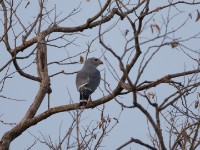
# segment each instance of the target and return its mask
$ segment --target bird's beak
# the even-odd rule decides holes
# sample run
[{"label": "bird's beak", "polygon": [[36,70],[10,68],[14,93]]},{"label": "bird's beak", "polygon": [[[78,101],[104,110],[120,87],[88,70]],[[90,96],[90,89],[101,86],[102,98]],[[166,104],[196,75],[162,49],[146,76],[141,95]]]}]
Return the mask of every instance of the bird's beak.
[{"label": "bird's beak", "polygon": [[99,59],[99,64],[103,64],[104,63],[100,60]]}]

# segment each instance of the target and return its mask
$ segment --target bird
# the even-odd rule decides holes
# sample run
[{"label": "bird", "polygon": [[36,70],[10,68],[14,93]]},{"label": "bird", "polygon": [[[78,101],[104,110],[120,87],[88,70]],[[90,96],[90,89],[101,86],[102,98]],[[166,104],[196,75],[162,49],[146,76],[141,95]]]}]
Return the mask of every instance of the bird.
[{"label": "bird", "polygon": [[96,68],[100,65],[104,63],[99,59],[94,57],[91,58],[88,58],[85,62],[83,68],[79,71],[78,72],[76,78],[76,83],[77,89],[80,94],[80,101],[79,106],[86,106],[88,102],[91,97],[91,94],[96,90],[100,83],[101,78],[100,73],[100,71]]}]

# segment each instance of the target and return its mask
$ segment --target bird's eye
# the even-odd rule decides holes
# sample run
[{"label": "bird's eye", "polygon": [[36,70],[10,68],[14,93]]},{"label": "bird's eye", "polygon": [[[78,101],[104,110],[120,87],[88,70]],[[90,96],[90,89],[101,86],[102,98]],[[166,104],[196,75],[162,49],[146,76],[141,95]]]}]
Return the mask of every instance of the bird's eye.
[{"label": "bird's eye", "polygon": [[94,61],[98,61],[98,59],[94,59]]}]

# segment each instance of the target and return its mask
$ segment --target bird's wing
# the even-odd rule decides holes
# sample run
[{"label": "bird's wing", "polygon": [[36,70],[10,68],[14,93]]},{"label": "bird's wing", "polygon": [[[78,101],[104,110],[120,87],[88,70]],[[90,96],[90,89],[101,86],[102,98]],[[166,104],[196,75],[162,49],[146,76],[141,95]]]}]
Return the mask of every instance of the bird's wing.
[{"label": "bird's wing", "polygon": [[88,87],[94,91],[95,91],[98,86],[99,86],[100,80],[100,74],[99,70],[96,69],[92,71],[91,72],[89,75],[89,82]]},{"label": "bird's wing", "polygon": [[100,80],[100,74],[99,69],[98,71],[95,67],[95,69],[82,69],[82,70],[78,72],[76,79],[76,83],[78,91],[81,89],[79,88],[85,88],[92,91],[97,90],[95,89],[99,86]]},{"label": "bird's wing", "polygon": [[78,91],[81,89],[79,88],[81,88],[88,85],[89,83],[89,75],[86,71],[82,70],[78,72],[76,78],[76,83]]}]

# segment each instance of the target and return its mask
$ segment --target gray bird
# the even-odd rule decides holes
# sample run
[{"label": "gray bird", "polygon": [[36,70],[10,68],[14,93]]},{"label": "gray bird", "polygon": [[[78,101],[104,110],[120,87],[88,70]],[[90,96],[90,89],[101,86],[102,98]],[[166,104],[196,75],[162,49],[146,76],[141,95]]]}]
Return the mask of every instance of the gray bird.
[{"label": "gray bird", "polygon": [[80,93],[80,106],[86,106],[89,99],[91,95],[97,88],[99,86],[101,77],[100,76],[100,72],[97,68],[100,64],[104,64],[103,63],[100,59],[96,58],[90,58],[86,60],[83,67],[77,74],[76,79],[76,83],[77,89]]}]

